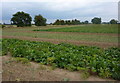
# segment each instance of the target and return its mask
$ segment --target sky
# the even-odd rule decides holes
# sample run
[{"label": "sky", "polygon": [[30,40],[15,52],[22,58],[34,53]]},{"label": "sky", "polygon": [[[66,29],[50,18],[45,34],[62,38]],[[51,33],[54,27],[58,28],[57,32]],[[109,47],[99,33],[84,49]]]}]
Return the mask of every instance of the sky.
[{"label": "sky", "polygon": [[115,19],[118,20],[118,4],[119,0],[87,0],[2,0],[0,4],[0,8],[2,13],[0,13],[0,23],[10,23],[10,19],[12,18],[12,15],[19,11],[24,11],[25,13],[29,13],[32,18],[32,20],[34,20],[34,16],[40,14],[47,19],[47,23],[49,23],[53,22],[57,19],[70,20],[75,19],[77,19],[81,21],[89,20],[87,21],[91,22],[91,19],[95,17],[101,17],[103,22],[107,22],[111,20],[111,19]]}]

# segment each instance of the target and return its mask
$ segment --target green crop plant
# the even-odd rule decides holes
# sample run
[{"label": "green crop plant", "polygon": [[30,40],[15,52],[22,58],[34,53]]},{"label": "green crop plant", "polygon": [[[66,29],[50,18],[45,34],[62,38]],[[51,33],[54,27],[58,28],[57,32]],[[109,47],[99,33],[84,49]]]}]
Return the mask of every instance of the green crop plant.
[{"label": "green crop plant", "polygon": [[35,61],[36,62],[41,63],[44,65],[51,65],[51,66],[60,68],[67,69],[71,71],[80,71],[78,70],[86,71],[86,69],[88,73],[84,73],[88,75],[89,77],[88,72],[90,75],[89,71],[95,73],[101,77],[106,78],[113,78],[117,80],[120,80],[120,48],[118,47],[112,47],[107,49],[103,49],[98,47],[88,46],[79,46],[63,43],[58,44],[54,44],[46,42],[39,42],[22,40],[14,39],[3,39],[2,42],[2,48],[3,46],[2,52],[5,52],[6,55],[9,51],[13,57],[16,57],[25,58],[31,61]]}]

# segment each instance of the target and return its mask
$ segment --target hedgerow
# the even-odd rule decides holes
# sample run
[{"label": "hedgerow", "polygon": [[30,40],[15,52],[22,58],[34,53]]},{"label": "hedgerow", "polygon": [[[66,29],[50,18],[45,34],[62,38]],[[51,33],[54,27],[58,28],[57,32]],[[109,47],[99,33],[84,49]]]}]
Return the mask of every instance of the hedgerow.
[{"label": "hedgerow", "polygon": [[98,47],[88,46],[79,46],[63,43],[58,44],[54,44],[46,42],[39,42],[23,40],[13,39],[3,39],[2,42],[2,54],[4,55],[10,52],[13,57],[17,57],[26,58],[29,60],[33,61],[46,65],[54,65],[55,67],[62,68],[74,71],[85,70],[87,70],[91,75],[91,73],[95,73],[101,77],[108,78],[112,78],[118,80],[120,80],[120,48],[114,47],[109,48],[107,49],[103,49]]}]

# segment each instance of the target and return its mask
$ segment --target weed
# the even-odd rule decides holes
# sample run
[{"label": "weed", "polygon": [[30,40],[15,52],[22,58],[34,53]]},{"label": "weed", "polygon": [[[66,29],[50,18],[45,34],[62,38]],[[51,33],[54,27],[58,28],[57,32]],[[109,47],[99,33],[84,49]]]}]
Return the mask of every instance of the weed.
[{"label": "weed", "polygon": [[90,75],[88,71],[84,71],[82,74],[82,78],[85,79],[87,79]]},{"label": "weed", "polygon": [[17,57],[13,59],[15,60],[13,61],[20,62],[23,64],[30,64],[30,61],[28,59],[24,58]]},{"label": "weed", "polygon": [[70,79],[68,78],[64,78],[63,81],[70,81]]},{"label": "weed", "polygon": [[40,64],[38,69],[42,70],[46,70],[46,67],[45,66]]}]

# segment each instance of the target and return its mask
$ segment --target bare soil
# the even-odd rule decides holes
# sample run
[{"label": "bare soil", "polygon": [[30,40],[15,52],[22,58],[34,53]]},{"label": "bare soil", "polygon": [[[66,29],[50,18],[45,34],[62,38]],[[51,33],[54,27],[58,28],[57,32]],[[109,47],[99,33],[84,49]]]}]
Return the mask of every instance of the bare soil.
[{"label": "bare soil", "polygon": [[82,77],[82,72],[73,72],[66,70],[57,68],[54,70],[52,70],[50,66],[41,65],[37,63],[33,62],[30,62],[30,64],[23,64],[19,62],[18,63],[14,61],[13,60],[11,56],[9,55],[5,56],[0,56],[1,59],[2,57],[2,70],[3,68],[2,76],[2,80],[5,81],[63,81],[65,79],[69,79],[69,81],[116,81],[112,79],[104,79],[97,76],[90,76],[90,77],[86,79]]},{"label": "bare soil", "polygon": [[118,43],[113,43],[99,42],[92,42],[88,41],[90,42],[84,41],[70,40],[54,39],[40,38],[26,37],[10,36],[2,36],[2,38],[10,38],[15,39],[13,38],[25,40],[36,41],[44,41],[53,43],[57,44],[63,42],[69,43],[77,45],[83,45],[94,46],[98,46],[104,48],[113,47],[111,46],[116,47],[120,46],[119,45]]}]

